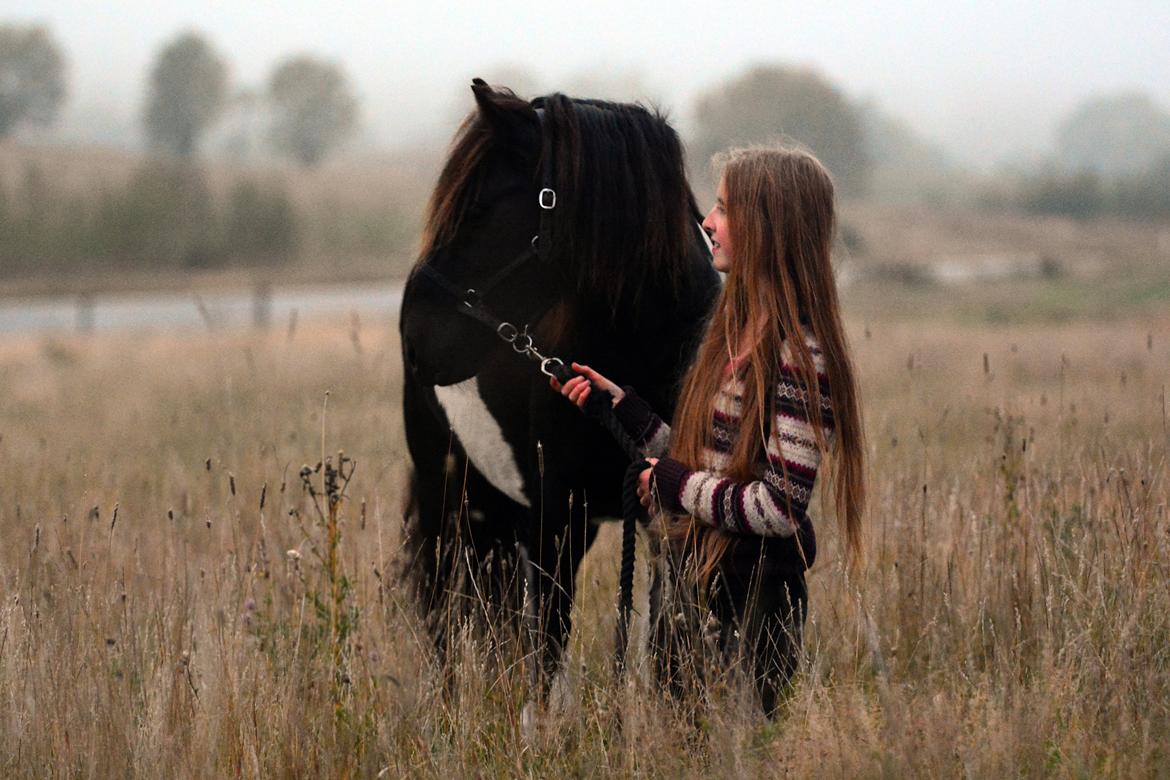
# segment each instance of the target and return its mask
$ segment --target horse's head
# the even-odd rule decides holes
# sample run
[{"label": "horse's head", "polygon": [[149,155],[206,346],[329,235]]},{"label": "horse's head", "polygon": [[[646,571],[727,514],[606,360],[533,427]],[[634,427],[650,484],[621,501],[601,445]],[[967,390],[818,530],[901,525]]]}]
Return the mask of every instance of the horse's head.
[{"label": "horse's head", "polygon": [[[405,361],[423,383],[441,385],[456,383],[477,373],[486,358],[503,345],[490,330],[457,312],[462,302],[449,290],[418,274],[418,266],[428,265],[460,290],[480,290],[484,307],[510,322],[525,323],[550,303],[549,296],[557,293],[556,275],[530,250],[540,222],[538,167],[541,148],[541,123],[533,106],[507,92],[497,92],[477,78],[472,87],[477,105],[476,111],[465,120],[431,198],[423,240],[423,253],[405,289],[400,323]],[[484,289],[500,268],[519,258],[513,270]]]},{"label": "horse's head", "polygon": [[[637,105],[573,99],[557,94],[528,102],[476,80],[472,85],[477,107],[460,129],[430,201],[420,257],[404,291],[400,325],[405,363],[422,384],[447,385],[475,376],[490,359],[509,348],[481,323],[461,313],[460,292],[476,289],[485,310],[518,326],[531,323],[554,304],[570,297],[577,311],[589,311],[589,328],[598,329],[619,321],[629,330],[650,310],[661,321],[680,307],[695,309],[685,298],[710,300],[715,278],[701,232],[697,227],[698,212],[685,177],[682,147],[676,134],[662,117]],[[549,212],[552,199],[545,186],[555,189],[556,207]]]}]

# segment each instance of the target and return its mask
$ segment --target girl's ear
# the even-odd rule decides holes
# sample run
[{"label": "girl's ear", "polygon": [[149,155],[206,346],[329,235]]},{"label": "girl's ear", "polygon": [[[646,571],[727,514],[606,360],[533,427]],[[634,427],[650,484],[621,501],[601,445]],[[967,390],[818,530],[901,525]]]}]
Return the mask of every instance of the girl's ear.
[{"label": "girl's ear", "polygon": [[474,78],[471,86],[480,115],[492,129],[495,136],[505,148],[521,157],[535,159],[540,154],[540,123],[536,112],[528,102],[516,96],[509,90],[496,91],[482,79]]}]

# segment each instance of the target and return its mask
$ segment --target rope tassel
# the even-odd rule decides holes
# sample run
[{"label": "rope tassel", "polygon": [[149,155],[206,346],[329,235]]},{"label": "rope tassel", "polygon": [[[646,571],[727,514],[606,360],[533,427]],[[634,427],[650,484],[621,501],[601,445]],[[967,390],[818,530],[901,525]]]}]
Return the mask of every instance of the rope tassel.
[{"label": "rope tassel", "polygon": [[622,496],[623,510],[622,544],[619,585],[618,621],[616,626],[614,666],[616,679],[620,681],[624,676],[630,617],[632,610],[636,527],[638,522],[648,522],[648,514],[640,502],[637,493],[638,482],[641,472],[651,466],[647,460],[639,458],[630,463],[624,475]]}]

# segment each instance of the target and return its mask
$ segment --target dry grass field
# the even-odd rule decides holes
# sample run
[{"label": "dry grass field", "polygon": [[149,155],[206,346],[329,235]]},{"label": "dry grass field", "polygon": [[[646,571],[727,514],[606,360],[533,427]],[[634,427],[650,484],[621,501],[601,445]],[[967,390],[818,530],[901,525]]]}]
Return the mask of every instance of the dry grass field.
[{"label": "dry grass field", "polygon": [[[849,327],[860,369],[872,465],[867,564],[858,583],[844,579],[831,517],[819,520],[825,548],[810,576],[811,610],[803,669],[780,718],[763,722],[738,678],[715,679],[699,700],[675,702],[661,695],[639,662],[624,688],[608,675],[616,590],[618,528],[606,527],[580,572],[576,631],[558,693],[531,733],[520,726],[527,689],[522,668],[470,638],[460,645],[454,679],[445,687],[394,574],[405,473],[397,337],[389,321],[355,333],[340,324],[271,331],[8,338],[0,346],[0,772],[4,777],[545,776],[1166,776],[1170,762],[1170,552],[1166,384],[1170,374],[1170,317],[1163,307],[1126,304],[1085,317],[989,313],[995,294],[879,287],[849,300]],[[333,525],[302,488],[300,469],[340,450],[357,463]]]}]

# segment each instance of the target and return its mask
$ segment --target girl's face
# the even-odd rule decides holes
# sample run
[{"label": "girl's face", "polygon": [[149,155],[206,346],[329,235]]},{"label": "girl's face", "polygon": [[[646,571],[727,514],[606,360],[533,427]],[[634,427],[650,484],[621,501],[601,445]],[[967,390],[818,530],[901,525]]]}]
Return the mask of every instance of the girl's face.
[{"label": "girl's face", "polygon": [[725,182],[721,180],[718,187],[716,202],[705,218],[702,224],[712,241],[713,264],[715,269],[721,272],[726,273],[730,271],[732,264],[732,254],[726,208],[726,191]]}]

